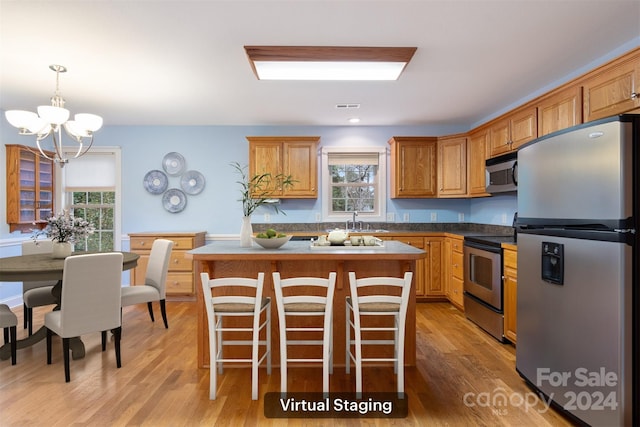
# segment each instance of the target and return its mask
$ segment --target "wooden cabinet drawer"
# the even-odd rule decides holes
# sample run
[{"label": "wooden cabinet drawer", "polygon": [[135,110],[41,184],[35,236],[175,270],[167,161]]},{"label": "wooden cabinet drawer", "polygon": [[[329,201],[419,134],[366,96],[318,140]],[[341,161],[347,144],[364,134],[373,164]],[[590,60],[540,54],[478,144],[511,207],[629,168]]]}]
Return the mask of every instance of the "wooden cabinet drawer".
[{"label": "wooden cabinet drawer", "polygon": [[130,239],[130,245],[132,250],[150,250],[153,244],[156,239],[166,239],[170,240],[174,242],[173,250],[189,250],[194,248],[193,238],[189,237],[177,237],[163,236],[160,235],[156,236],[135,236]]},{"label": "wooden cabinet drawer", "polygon": [[193,285],[193,274],[190,272],[170,272],[167,274],[166,291],[167,294],[191,294],[194,292]]},{"label": "wooden cabinet drawer", "polygon": [[455,239],[451,239],[451,243],[452,251],[455,252],[459,253],[463,253],[463,240]]},{"label": "wooden cabinet drawer", "polygon": [[420,237],[397,237],[393,239],[417,248],[424,249],[425,245],[424,244],[424,238]]},{"label": "wooden cabinet drawer", "polygon": [[460,280],[464,280],[463,267],[464,260],[463,258],[463,254],[458,252],[452,252],[451,259],[452,259],[451,272],[453,277]]},{"label": "wooden cabinet drawer", "polygon": [[517,252],[512,250],[504,250],[503,253],[503,262],[505,267],[510,267],[514,269],[517,269]]},{"label": "wooden cabinet drawer", "polygon": [[168,239],[174,242],[173,248],[174,252],[176,250],[189,250],[194,248],[193,239],[190,237],[165,237]]},{"label": "wooden cabinet drawer", "polygon": [[131,250],[151,250],[153,243],[158,237],[154,236],[137,236],[130,239],[130,244]]},{"label": "wooden cabinet drawer", "polygon": [[186,252],[184,251],[177,251],[173,250],[171,254],[169,265],[169,271],[192,271],[193,267],[193,260],[185,258]]},{"label": "wooden cabinet drawer", "polygon": [[464,304],[463,293],[463,280],[453,277],[451,280],[450,285],[451,287],[449,296],[452,302],[453,302],[457,305],[462,308]]}]

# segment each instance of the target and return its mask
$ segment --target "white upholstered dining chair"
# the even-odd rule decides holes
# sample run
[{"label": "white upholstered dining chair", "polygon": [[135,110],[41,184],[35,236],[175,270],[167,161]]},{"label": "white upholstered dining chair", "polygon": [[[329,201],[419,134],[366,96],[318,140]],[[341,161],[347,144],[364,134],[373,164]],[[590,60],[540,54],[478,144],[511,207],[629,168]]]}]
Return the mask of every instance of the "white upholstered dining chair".
[{"label": "white upholstered dining chair", "polygon": [[[215,400],[217,393],[217,375],[223,373],[223,363],[227,362],[240,363],[251,363],[252,369],[252,400],[258,400],[258,368],[266,358],[267,374],[271,374],[271,299],[263,296],[264,273],[260,272],[256,278],[243,278],[235,277],[210,279],[208,273],[201,273],[201,282],[208,323],[210,362],[210,400]],[[251,345],[251,358],[224,358],[224,346]],[[245,323],[230,325],[225,324],[225,318],[245,319]],[[238,335],[233,339],[226,339],[225,335],[230,332]],[[264,351],[260,356],[260,346],[264,346]]]},{"label": "white upholstered dining chair", "polygon": [[[411,287],[413,272],[406,272],[402,278],[396,277],[370,277],[357,279],[355,272],[349,272],[350,294],[346,299],[346,373],[349,374],[351,362],[355,363],[356,377],[356,398],[362,398],[362,370],[363,362],[393,362],[394,371],[397,375],[397,391],[400,398],[404,396],[404,347],[406,316]],[[391,357],[363,357],[362,344],[369,346],[393,346]],[[384,325],[366,323],[373,318],[390,317],[391,321]],[[374,340],[373,336],[382,333],[393,332],[393,339],[381,339],[377,335]],[[363,340],[363,333],[369,338]]]},{"label": "white upholstered dining chair", "polygon": [[[55,280],[47,281],[25,281],[22,286],[23,298],[23,320],[24,328],[28,328],[28,334],[32,336],[33,330],[33,308],[56,304],[56,300],[52,294],[53,287],[58,282]],[[22,255],[41,254],[41,253],[48,254],[52,253],[53,242],[50,240],[39,240],[35,242],[32,240],[22,241]]]},{"label": "white upholstered dining chair", "polygon": [[0,326],[3,330],[5,343],[10,345],[12,365],[16,365],[17,353],[17,316],[13,313],[8,305],[4,304],[0,304]]},{"label": "white upholstered dining chair", "polygon": [[65,376],[66,383],[70,381],[69,353],[69,340],[87,333],[100,331],[102,335],[102,352],[106,347],[107,331],[112,330],[114,338],[116,361],[117,368],[121,367],[120,343],[121,331],[121,282],[123,263],[123,254],[118,252],[71,256],[65,259],[61,295],[60,310],[50,312],[45,314],[45,325],[47,329],[47,363],[51,364],[52,333],[58,334],[62,339]]},{"label": "white upholstered dining chair", "polygon": [[[322,363],[323,381],[323,393],[326,397],[329,392],[329,375],[333,369],[333,302],[337,273],[330,272],[328,278],[318,277],[296,277],[281,279],[279,272],[272,272],[278,312],[280,339],[281,394],[286,394],[288,382],[287,375],[287,366],[289,362],[298,363]],[[288,357],[288,346],[312,346],[321,347],[321,357]],[[300,339],[302,334],[310,339]]]},{"label": "white upholstered dining chair", "polygon": [[122,307],[143,303],[147,303],[148,310],[152,321],[155,321],[153,311],[152,302],[159,301],[162,316],[165,328],[168,328],[168,324],[166,312],[166,288],[167,274],[173,245],[173,241],[165,239],[156,239],[153,243],[150,253],[145,276],[145,284],[126,287],[122,289]]}]

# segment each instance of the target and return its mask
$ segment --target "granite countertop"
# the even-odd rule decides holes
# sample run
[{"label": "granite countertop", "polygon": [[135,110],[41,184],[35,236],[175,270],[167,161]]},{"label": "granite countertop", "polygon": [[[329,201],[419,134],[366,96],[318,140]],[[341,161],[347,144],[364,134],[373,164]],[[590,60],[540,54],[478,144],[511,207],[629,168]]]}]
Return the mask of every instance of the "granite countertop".
[{"label": "granite countertop", "polygon": [[[513,228],[510,226],[505,226],[485,224],[467,223],[383,223],[379,222],[371,223],[363,222],[364,226],[370,229],[357,232],[368,234],[384,235],[385,232],[380,232],[375,230],[384,230],[390,234],[435,233],[449,233],[463,236],[472,235],[476,236],[481,235],[491,236],[498,235],[513,235]],[[284,233],[299,235],[311,235],[316,236],[322,234],[326,234],[328,230],[337,228],[344,229],[345,223],[293,223],[271,224],[252,224],[254,233],[264,231],[269,228],[273,228]]]},{"label": "granite countertop", "polygon": [[309,241],[290,241],[278,249],[265,249],[257,245],[247,248],[240,247],[238,241],[217,241],[194,249],[187,252],[186,257],[197,260],[205,260],[209,259],[220,260],[245,260],[249,259],[280,260],[323,259],[338,259],[342,260],[353,259],[420,259],[426,256],[425,251],[397,241],[386,241],[383,247],[377,248],[372,248],[365,246],[355,248],[349,247],[340,247],[312,248]]}]

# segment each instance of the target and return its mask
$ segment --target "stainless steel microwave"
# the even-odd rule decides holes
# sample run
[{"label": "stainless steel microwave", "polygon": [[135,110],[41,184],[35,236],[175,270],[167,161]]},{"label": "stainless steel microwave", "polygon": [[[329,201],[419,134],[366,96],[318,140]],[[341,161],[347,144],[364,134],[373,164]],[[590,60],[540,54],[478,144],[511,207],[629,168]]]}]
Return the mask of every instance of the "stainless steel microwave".
[{"label": "stainless steel microwave", "polygon": [[517,152],[513,152],[492,158],[486,160],[485,179],[486,191],[489,193],[494,193],[513,192],[517,191]]}]

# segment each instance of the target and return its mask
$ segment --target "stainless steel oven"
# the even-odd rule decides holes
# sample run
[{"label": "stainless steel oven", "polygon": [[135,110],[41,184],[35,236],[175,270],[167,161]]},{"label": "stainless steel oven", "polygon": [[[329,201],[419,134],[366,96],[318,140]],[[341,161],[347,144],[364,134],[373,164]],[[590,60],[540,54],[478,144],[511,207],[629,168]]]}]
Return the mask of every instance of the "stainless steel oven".
[{"label": "stainless steel oven", "polygon": [[504,342],[503,307],[502,251],[500,242],[507,241],[513,241],[513,236],[471,236],[464,239],[464,270],[465,274],[464,287],[464,303],[466,317],[472,321],[499,340]]}]

